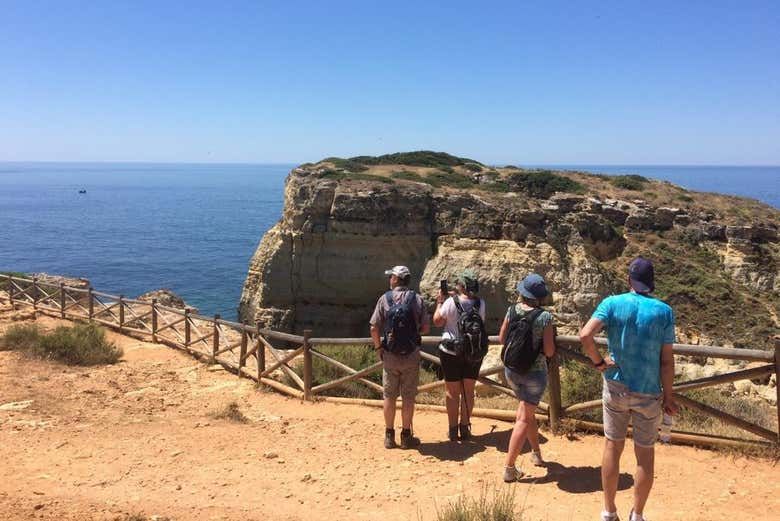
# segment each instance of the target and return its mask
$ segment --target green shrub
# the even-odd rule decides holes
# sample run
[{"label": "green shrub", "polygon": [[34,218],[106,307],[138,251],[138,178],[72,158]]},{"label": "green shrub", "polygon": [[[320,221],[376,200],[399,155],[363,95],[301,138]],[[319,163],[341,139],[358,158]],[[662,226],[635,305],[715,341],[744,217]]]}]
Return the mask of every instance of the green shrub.
[{"label": "green shrub", "polygon": [[[9,275],[13,277],[22,278],[27,278],[28,276],[27,274],[19,272],[5,271],[0,273],[0,291],[7,291],[8,287],[8,280],[3,276]],[[24,288],[25,283],[21,283]],[[18,281],[17,284],[21,284]]]},{"label": "green shrub", "polygon": [[424,176],[410,171],[398,171],[391,174],[391,178],[422,182],[437,187],[471,188],[475,185],[475,181],[469,176],[454,171],[451,169],[448,171],[444,170],[440,170],[428,173]]},{"label": "green shrub", "polygon": [[468,163],[479,165],[481,164],[475,160],[454,156],[443,152],[425,151],[416,151],[412,152],[406,152],[389,154],[378,156],[358,156],[350,158],[350,160],[364,165],[391,165],[395,164],[400,165],[441,168],[439,167],[445,167],[462,166]]},{"label": "green shrub", "polygon": [[323,162],[329,162],[333,164],[336,168],[345,170],[349,172],[355,173],[364,171],[368,169],[368,167],[353,160],[335,157],[330,157],[323,160]]},{"label": "green shrub", "polygon": [[85,366],[117,363],[124,352],[114,344],[106,340],[104,328],[89,323],[87,324],[78,324],[71,327],[62,326],[58,327],[52,332],[42,336],[37,347],[32,349],[31,353],[42,358],[59,361],[71,365],[81,365]]},{"label": "green shrub", "polygon": [[492,493],[488,494],[487,487],[483,487],[480,496],[476,498],[470,498],[462,495],[455,501],[450,503],[440,510],[437,506],[436,515],[437,521],[519,521],[523,519],[522,511],[518,511],[515,506],[515,487],[494,488]]},{"label": "green shrub", "polygon": [[377,182],[385,184],[391,184],[395,182],[391,179],[386,177],[371,174],[359,173],[345,172],[333,170],[327,170],[319,176],[324,179],[331,179],[339,181],[346,180],[360,180]]},{"label": "green shrub", "polygon": [[472,172],[480,172],[483,170],[483,166],[479,164],[475,163],[465,163],[463,166],[468,170]]},{"label": "green shrub", "polygon": [[438,187],[470,188],[475,185],[474,180],[469,176],[452,171],[453,172],[441,171],[436,171],[428,174],[426,178],[426,182]]},{"label": "green shrub", "polygon": [[490,183],[482,183],[478,185],[478,188],[485,191],[503,193],[511,191],[509,185],[504,181],[495,181]]},{"label": "green shrub", "polygon": [[513,173],[507,178],[507,183],[510,189],[514,191],[523,191],[534,197],[543,198],[547,198],[556,192],[580,193],[584,191],[583,185],[567,177],[556,174],[548,170]]},{"label": "green shrub", "polygon": [[[561,402],[564,407],[578,403],[599,399],[602,395],[602,377],[600,372],[581,363],[571,360],[564,360],[561,369]],[[582,412],[576,415],[582,419],[601,422],[602,412],[600,408]]]},{"label": "green shrub", "polygon": [[619,188],[636,191],[639,191],[644,189],[647,183],[649,183],[649,179],[640,175],[618,175],[609,177],[609,182]]},{"label": "green shrub", "polygon": [[[377,355],[372,346],[364,345],[325,345],[317,347],[317,351],[344,364],[349,367],[358,371],[377,362]],[[313,355],[312,366],[312,381],[315,386],[346,376],[346,372],[323,360]],[[328,390],[326,394],[332,396],[339,396],[361,398],[376,398],[379,394],[360,382],[349,382],[338,387]],[[363,378],[381,385],[382,380],[380,369]],[[302,367],[297,367],[296,371],[302,374]]]},{"label": "green shrub", "polygon": [[685,202],[692,202],[695,200],[690,195],[684,194],[680,193],[682,194],[677,194],[675,197],[676,199]]},{"label": "green shrub", "polygon": [[0,350],[13,350],[28,351],[36,348],[40,341],[42,334],[37,325],[33,324],[17,324],[8,328],[0,340]]},{"label": "green shrub", "polygon": [[400,171],[396,171],[391,173],[391,177],[395,179],[399,179],[420,182],[426,182],[424,177],[414,172],[406,170],[402,170]]}]

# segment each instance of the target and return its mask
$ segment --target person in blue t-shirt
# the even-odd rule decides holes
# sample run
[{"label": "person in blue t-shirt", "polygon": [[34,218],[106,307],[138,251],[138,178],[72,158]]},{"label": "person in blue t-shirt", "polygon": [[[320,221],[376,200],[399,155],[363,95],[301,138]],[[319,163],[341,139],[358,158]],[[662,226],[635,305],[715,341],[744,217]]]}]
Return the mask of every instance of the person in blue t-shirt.
[{"label": "person in blue t-shirt", "polygon": [[[675,324],[674,314],[670,306],[649,295],[654,289],[654,267],[650,260],[640,257],[633,260],[629,267],[630,292],[608,297],[602,301],[580,333],[580,339],[595,368],[604,373],[603,402],[604,432],[606,439],[601,471],[604,494],[604,510],[601,515],[602,521],[619,521],[615,500],[618,482],[620,457],[624,448],[629,419],[632,423],[637,469],[635,477],[634,502],[629,521],[644,521],[643,511],[653,484],[654,462],[654,445],[663,413],[674,415],[678,409],[673,395]],[[594,338],[602,329],[606,330],[609,355],[603,358],[596,347]]]}]

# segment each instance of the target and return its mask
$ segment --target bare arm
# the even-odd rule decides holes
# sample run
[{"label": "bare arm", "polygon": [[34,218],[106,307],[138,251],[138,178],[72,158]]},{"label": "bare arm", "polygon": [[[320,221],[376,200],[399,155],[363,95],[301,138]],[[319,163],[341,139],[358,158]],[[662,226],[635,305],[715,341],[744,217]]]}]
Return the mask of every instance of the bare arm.
[{"label": "bare arm", "polygon": [[543,331],[543,350],[546,357],[550,358],[554,355],[556,347],[555,345],[554,328],[553,324],[548,324]]},{"label": "bare arm", "polygon": [[424,320],[422,324],[420,326],[420,333],[421,335],[425,335],[429,333],[430,329],[430,324],[428,320]]},{"label": "bare arm", "polygon": [[591,360],[595,367],[602,372],[609,367],[614,366],[614,362],[608,357],[602,357],[597,348],[594,339],[596,335],[603,329],[603,324],[598,318],[591,318],[580,331],[579,337],[585,353]]},{"label": "bare arm", "polygon": [[509,323],[509,320],[505,318],[501,326],[499,334],[499,341],[502,345],[504,344],[506,340],[506,336]]},{"label": "bare arm", "polygon": [[678,411],[678,407],[674,398],[673,391],[673,385],[675,369],[675,362],[673,352],[673,344],[663,344],[661,354],[661,367],[660,374],[662,385],[663,393],[664,411],[668,414],[675,415]]},{"label": "bare arm", "polygon": [[370,334],[373,341],[374,347],[377,350],[381,350],[381,340],[380,335],[379,328],[371,324],[370,329]]},{"label": "bare arm", "polygon": [[433,317],[433,324],[437,327],[443,327],[446,323],[446,317],[443,316],[440,311],[443,304],[445,300],[445,296],[441,293],[437,296],[437,303],[435,311]]}]

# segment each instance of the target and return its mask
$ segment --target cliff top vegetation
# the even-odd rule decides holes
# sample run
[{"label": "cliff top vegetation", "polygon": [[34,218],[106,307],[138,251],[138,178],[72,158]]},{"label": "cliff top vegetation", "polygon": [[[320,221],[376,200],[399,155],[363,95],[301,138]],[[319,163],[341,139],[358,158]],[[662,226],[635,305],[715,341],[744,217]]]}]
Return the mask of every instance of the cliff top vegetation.
[{"label": "cliff top vegetation", "polygon": [[652,206],[677,207],[687,211],[709,211],[732,224],[760,221],[772,221],[777,219],[777,210],[754,199],[713,193],[693,192],[669,182],[651,179],[636,174],[612,175],[595,174],[581,171],[522,168],[514,165],[490,166],[475,160],[435,151],[412,151],[373,156],[357,156],[349,158],[329,157],[318,162],[303,164],[299,168],[313,172],[320,177],[344,182],[373,183],[384,187],[414,183],[438,190],[465,190],[505,196],[524,195],[539,199],[546,199],[557,193],[574,194],[603,199],[612,199],[634,202],[640,200]]}]

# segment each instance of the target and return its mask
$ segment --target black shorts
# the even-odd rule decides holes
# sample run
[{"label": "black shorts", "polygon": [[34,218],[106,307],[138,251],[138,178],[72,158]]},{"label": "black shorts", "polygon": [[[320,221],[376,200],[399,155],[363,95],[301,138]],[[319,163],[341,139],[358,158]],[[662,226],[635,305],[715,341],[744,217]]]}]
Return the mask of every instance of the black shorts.
[{"label": "black shorts", "polygon": [[467,361],[463,355],[452,355],[439,350],[438,354],[440,358],[445,382],[456,382],[465,379],[477,379],[481,368],[482,360],[474,362]]}]

